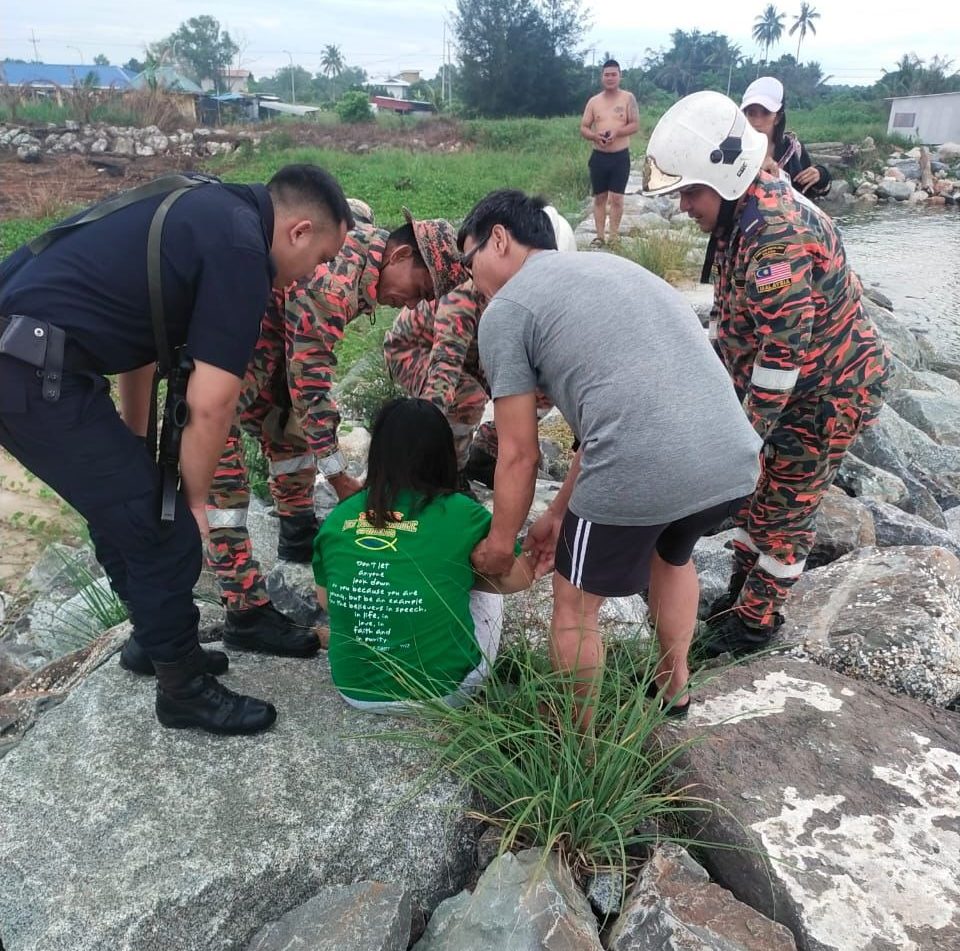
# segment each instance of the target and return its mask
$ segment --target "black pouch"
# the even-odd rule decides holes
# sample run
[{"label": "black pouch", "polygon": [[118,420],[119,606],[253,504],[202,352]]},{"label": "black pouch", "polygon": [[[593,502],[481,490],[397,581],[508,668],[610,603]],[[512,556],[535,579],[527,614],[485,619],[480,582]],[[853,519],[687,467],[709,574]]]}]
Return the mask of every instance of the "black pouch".
[{"label": "black pouch", "polygon": [[18,315],[11,315],[0,337],[0,354],[6,355],[40,369],[45,367],[50,331],[49,324],[26,316]]}]

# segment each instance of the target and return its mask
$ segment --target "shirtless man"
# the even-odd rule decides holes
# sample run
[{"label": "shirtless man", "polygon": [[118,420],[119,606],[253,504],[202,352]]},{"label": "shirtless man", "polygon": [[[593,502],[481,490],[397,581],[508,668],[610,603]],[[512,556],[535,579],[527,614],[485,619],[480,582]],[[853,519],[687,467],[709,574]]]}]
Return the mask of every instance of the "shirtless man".
[{"label": "shirtless man", "polygon": [[624,194],[630,171],[629,145],[631,136],[638,131],[638,109],[634,94],[620,89],[621,71],[618,62],[611,59],[604,63],[602,69],[602,92],[592,97],[586,105],[580,127],[581,135],[595,146],[589,161],[589,167],[594,198],[593,205],[596,233],[592,246],[602,247],[605,243],[607,208],[609,199],[610,240],[615,243],[619,238],[619,228],[624,206]]}]

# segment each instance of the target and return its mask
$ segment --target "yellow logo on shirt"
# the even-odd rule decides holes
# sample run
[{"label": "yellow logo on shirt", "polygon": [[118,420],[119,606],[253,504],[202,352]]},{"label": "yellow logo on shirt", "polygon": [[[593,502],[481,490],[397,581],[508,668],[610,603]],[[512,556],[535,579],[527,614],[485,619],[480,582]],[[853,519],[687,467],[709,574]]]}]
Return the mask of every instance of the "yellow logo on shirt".
[{"label": "yellow logo on shirt", "polygon": [[405,520],[401,512],[390,513],[395,520],[388,523],[384,528],[378,528],[369,522],[365,513],[361,513],[358,518],[345,521],[342,527],[342,531],[355,531],[357,537],[355,543],[366,550],[371,551],[381,551],[389,548],[396,551],[397,532],[417,533],[419,524],[418,520]]}]

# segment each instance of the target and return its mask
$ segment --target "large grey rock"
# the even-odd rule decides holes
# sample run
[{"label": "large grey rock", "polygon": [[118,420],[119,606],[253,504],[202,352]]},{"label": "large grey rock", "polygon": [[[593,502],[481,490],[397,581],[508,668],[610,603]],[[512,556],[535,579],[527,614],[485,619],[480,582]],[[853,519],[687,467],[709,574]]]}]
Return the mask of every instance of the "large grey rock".
[{"label": "large grey rock", "polygon": [[916,183],[912,181],[897,181],[893,179],[884,177],[878,184],[878,194],[889,199],[900,201],[906,201],[913,195],[916,189]]},{"label": "large grey rock", "polygon": [[537,848],[515,854],[507,852],[495,859],[481,876],[473,893],[464,891],[441,904],[430,919],[424,936],[414,947],[414,951],[596,951],[601,951],[596,922],[587,901],[577,888],[568,870],[561,865],[555,853],[544,854]]},{"label": "large grey rock", "polygon": [[728,531],[701,538],[694,549],[693,557],[700,583],[700,596],[699,607],[702,612],[715,600],[727,591],[733,568],[734,557],[731,542],[733,531]]},{"label": "large grey rock", "polygon": [[960,539],[960,506],[947,510],[944,514],[945,521],[947,525],[947,530],[951,532],[955,538]]},{"label": "large grey rock", "polygon": [[807,560],[807,568],[811,569],[834,561],[848,553],[862,547],[875,544],[876,540],[871,510],[860,500],[850,497],[837,487],[832,487],[824,497],[817,515],[815,544]]},{"label": "large grey rock", "polygon": [[326,615],[317,602],[312,565],[296,563],[280,560],[265,578],[267,591],[275,608],[288,617],[296,624],[308,629],[312,628],[326,619]]},{"label": "large grey rock", "polygon": [[766,658],[722,670],[695,694],[687,724],[672,729],[679,739],[696,739],[683,758],[684,774],[676,780],[717,805],[697,835],[701,842],[726,846],[704,850],[704,859],[715,880],[756,909],[791,928],[800,951],[934,951],[960,947],[960,717],[846,678],[818,666],[787,658]]},{"label": "large grey rock", "polygon": [[888,398],[891,405],[902,418],[925,433],[941,445],[960,446],[960,398],[947,396],[942,393],[922,390],[908,389],[892,392]]},{"label": "large grey rock", "polygon": [[[932,370],[917,370],[916,374],[923,389],[932,391],[953,399],[960,399],[960,382],[950,377]],[[921,350],[924,348],[921,343]]]},{"label": "large grey rock", "polygon": [[47,547],[26,576],[26,582],[35,591],[46,595],[58,601],[64,601],[76,594],[82,585],[103,575],[103,571],[96,560],[93,550],[88,547],[76,548],[57,543]]},{"label": "large grey rock", "polygon": [[786,643],[800,643],[804,651],[822,665],[934,704],[947,704],[960,690],[960,560],[942,547],[864,548],[824,567],[805,573],[796,584],[784,609],[785,621],[779,635]]},{"label": "large grey rock", "polygon": [[862,299],[862,306],[871,320],[880,332],[884,340],[895,356],[909,367],[918,367],[920,360],[920,356],[917,341],[907,325],[892,312],[865,295]]},{"label": "large grey rock", "polygon": [[409,894],[397,887],[375,882],[362,882],[357,884],[327,886],[311,899],[260,930],[248,947],[247,951],[367,951],[406,951],[409,943],[411,923],[411,904]]},{"label": "large grey rock", "polygon": [[608,951],[752,951],[795,951],[796,944],[789,930],[736,899],[730,891],[710,882],[708,872],[677,844],[663,844],[656,849],[644,869],[607,941]]},{"label": "large grey rock", "polygon": [[900,477],[863,461],[849,451],[843,458],[835,483],[839,487],[857,498],[864,499],[871,498],[898,505],[906,501],[909,497],[907,487]]},{"label": "large grey rock", "polygon": [[247,519],[247,528],[253,548],[254,555],[259,563],[264,573],[268,573],[273,567],[277,560],[277,549],[279,537],[279,522],[272,510],[265,503],[254,495],[250,501]]},{"label": "large grey rock", "polygon": [[310,898],[323,886],[359,880],[386,881],[406,890],[428,910],[464,886],[472,864],[476,824],[464,817],[473,804],[459,782],[431,772],[430,758],[370,734],[406,728],[404,722],[362,714],[345,705],[332,687],[325,656],[307,661],[234,653],[225,683],[237,690],[274,699],[280,714],[273,730],[255,737],[231,738],[161,728],[153,716],[154,684],[108,664],[97,669],[56,708],[44,714],[21,743],[0,761],[0,933],[6,951],[89,951],[118,948],[130,951],[232,951],[243,947],[260,927]]},{"label": "large grey rock", "polygon": [[960,543],[949,530],[938,528],[918,516],[907,513],[894,506],[873,500],[867,500],[866,505],[873,516],[876,537],[875,544],[879,547],[914,546],[940,546],[960,556]]},{"label": "large grey rock", "polygon": [[[884,404],[875,424],[867,427],[859,434],[852,448],[856,455],[874,465],[894,473],[904,480],[912,497],[911,477],[926,488],[940,507],[948,508],[960,503],[960,447],[940,446],[926,434],[901,418],[889,404]],[[932,522],[938,520],[919,507],[915,511]]]}]

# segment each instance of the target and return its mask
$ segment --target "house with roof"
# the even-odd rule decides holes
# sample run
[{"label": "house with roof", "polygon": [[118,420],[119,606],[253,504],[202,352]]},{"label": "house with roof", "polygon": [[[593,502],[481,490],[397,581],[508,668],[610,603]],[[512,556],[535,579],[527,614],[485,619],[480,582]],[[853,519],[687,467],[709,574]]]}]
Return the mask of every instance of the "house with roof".
[{"label": "house with roof", "polygon": [[7,61],[0,62],[0,86],[15,87],[58,98],[76,87],[82,86],[100,91],[124,92],[132,87],[133,75],[119,66],[104,65],[26,63]]},{"label": "house with roof", "polygon": [[[249,89],[249,81],[253,78],[249,69],[233,69],[229,68],[221,70],[220,74],[219,89],[221,94],[230,94],[234,93],[243,94],[247,93]],[[202,84],[204,91],[209,92],[214,88],[213,82],[207,78]]]}]

